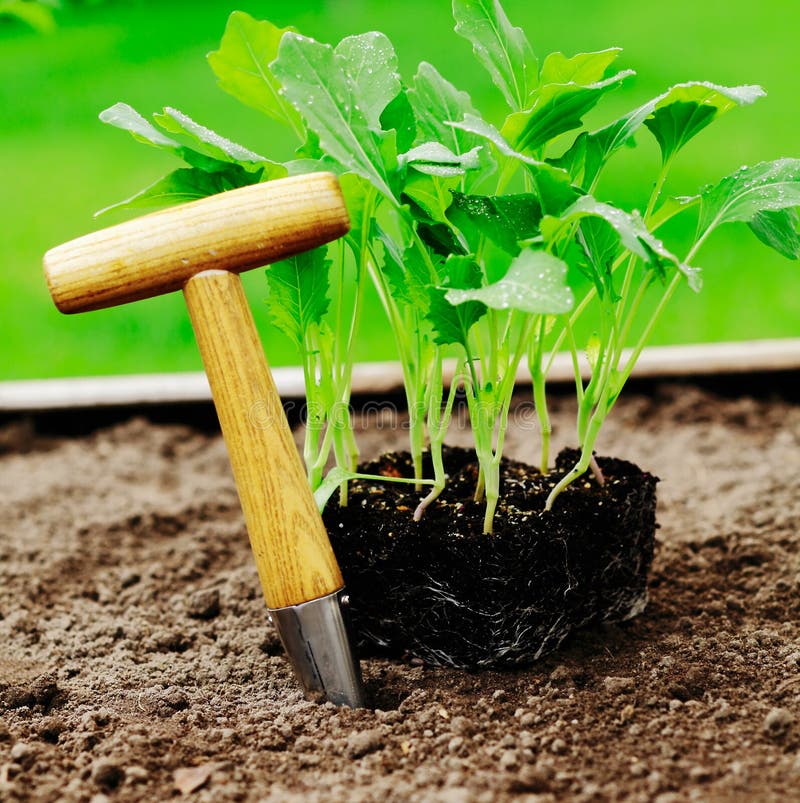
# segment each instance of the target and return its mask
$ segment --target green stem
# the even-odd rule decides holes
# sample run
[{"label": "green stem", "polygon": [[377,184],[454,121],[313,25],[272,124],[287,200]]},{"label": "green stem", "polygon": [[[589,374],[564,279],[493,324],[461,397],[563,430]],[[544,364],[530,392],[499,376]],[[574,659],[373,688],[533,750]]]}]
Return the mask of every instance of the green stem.
[{"label": "green stem", "polygon": [[484,535],[493,533],[493,525],[494,517],[499,498],[500,470],[500,457],[491,459],[487,462],[485,474],[485,510],[483,526]]},{"label": "green stem", "polygon": [[680,272],[676,272],[664,293],[632,352],[621,375],[620,388],[628,379],[643,349],[664,309],[680,283],[682,275]]},{"label": "green stem", "polygon": [[649,222],[662,191],[664,184],[672,162],[672,156],[662,163],[661,167],[649,199],[644,216],[644,221]]},{"label": "green stem", "polygon": [[513,158],[507,158],[498,178],[497,187],[495,194],[500,195],[502,194],[518,169],[518,163]]},{"label": "green stem", "polygon": [[532,380],[535,409],[539,424],[541,444],[540,465],[540,472],[546,475],[549,471],[549,453],[552,428],[550,420],[546,397],[546,378],[542,366],[544,335],[546,317],[541,315],[538,336],[534,338],[531,344],[529,366]]},{"label": "green stem", "polygon": [[[347,453],[343,438],[343,434],[337,423],[331,425],[334,427],[333,446],[337,464],[343,467],[347,466]],[[348,481],[344,480],[340,485],[339,503],[341,507],[346,507],[348,503]]]},{"label": "green stem", "polygon": [[595,427],[591,427],[577,463],[570,470],[556,485],[549,494],[545,504],[545,511],[550,511],[557,498],[563,491],[567,487],[578,478],[584,474],[589,467],[596,438],[599,431],[599,424]]},{"label": "green stem", "polygon": [[629,310],[624,321],[618,321],[622,326],[618,339],[617,347],[615,355],[615,362],[618,364],[621,359],[622,352],[639,309],[649,284],[648,277],[644,276],[630,305]]}]

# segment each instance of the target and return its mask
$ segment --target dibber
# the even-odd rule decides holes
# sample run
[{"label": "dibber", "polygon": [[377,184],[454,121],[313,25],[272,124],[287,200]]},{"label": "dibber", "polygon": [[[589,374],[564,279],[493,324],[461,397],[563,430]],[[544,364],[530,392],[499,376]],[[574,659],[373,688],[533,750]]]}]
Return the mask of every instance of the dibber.
[{"label": "dibber", "polygon": [[347,233],[350,224],[337,179],[330,173],[317,173],[245,187],[134,219],[58,246],[43,257],[49,291],[59,311],[70,313],[106,308],[178,290],[183,291],[227,447],[266,603],[297,676],[306,690],[321,692],[332,702],[357,708],[365,705],[359,666],[348,637],[342,577],[312,494],[259,339],[238,274],[322,245]]}]

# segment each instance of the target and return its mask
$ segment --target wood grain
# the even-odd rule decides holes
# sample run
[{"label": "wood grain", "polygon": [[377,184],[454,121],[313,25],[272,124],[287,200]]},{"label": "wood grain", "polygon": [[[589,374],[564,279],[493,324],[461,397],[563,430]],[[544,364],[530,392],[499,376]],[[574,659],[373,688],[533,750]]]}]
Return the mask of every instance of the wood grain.
[{"label": "wood grain", "polygon": [[272,609],[312,600],[340,589],[344,583],[315,502],[265,358],[238,275],[218,270],[197,274],[185,284],[184,294],[226,442],[266,603]]},{"label": "wood grain", "polygon": [[45,273],[52,298],[61,312],[70,313],[105,308],[179,290],[192,275],[213,268],[239,273],[314,248],[345,234],[349,228],[349,219],[336,177],[329,173],[317,173],[277,180],[233,190],[131,220],[77,239],[50,250],[44,257]]}]

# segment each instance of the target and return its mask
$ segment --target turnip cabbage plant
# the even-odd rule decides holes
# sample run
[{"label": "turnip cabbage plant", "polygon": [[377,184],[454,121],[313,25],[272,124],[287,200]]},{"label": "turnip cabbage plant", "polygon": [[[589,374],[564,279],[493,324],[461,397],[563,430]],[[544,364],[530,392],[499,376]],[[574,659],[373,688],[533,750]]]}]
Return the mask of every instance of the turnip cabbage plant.
[{"label": "turnip cabbage plant", "polygon": [[[665,306],[682,282],[701,290],[697,254],[717,226],[736,221],[747,223],[759,239],[792,260],[800,254],[796,209],[800,204],[800,159],[785,159],[744,167],[691,197],[663,198],[663,186],[682,148],[716,118],[765,95],[759,86],[726,87],[699,81],[682,82],[602,127],[588,130],[583,117],[634,73],[616,69],[619,48],[570,56],[554,52],[539,62],[523,31],[509,22],[498,0],[452,0],[456,33],[470,41],[477,62],[488,71],[508,110],[502,119],[488,120],[464,93],[426,61],[404,82],[391,41],[377,31],[348,37],[333,46],[234,11],[218,49],[208,58],[223,90],[281,123],[297,138],[296,157],[281,164],[233,143],[168,107],[150,123],[123,103],[104,111],[100,118],[180,157],[187,164],[116,207],[130,208],[189,200],[246,184],[320,170],[339,173],[353,228],[342,242],[267,268],[268,307],[274,323],[296,342],[304,368],[309,413],[304,454],[310,483],[322,505],[336,486],[345,505],[348,480],[356,476],[357,450],[349,409],[353,351],[367,284],[373,285],[384,308],[402,367],[409,413],[409,446],[421,500],[414,514],[418,520],[447,486],[442,451],[457,388],[464,387],[480,470],[474,498],[485,501],[484,531],[491,532],[500,491],[500,466],[511,401],[520,366],[529,368],[540,431],[540,469],[550,472],[550,430],[545,384],[556,352],[566,348],[572,357],[578,405],[576,432],[581,457],[551,488],[547,511],[571,482],[591,469],[600,483],[605,480],[592,455],[598,435]],[[626,210],[598,194],[598,183],[608,162],[645,130],[656,139],[661,157],[645,210]],[[698,219],[694,241],[681,257],[661,233],[667,221],[691,213]],[[648,294],[659,299],[634,338]],[[577,322],[591,319],[589,342],[579,342]],[[447,388],[445,358],[455,357],[455,378]],[[434,476],[423,477],[423,453],[429,449]],[[582,351],[591,369],[588,380],[581,378]],[[324,475],[332,452],[336,466]]]}]

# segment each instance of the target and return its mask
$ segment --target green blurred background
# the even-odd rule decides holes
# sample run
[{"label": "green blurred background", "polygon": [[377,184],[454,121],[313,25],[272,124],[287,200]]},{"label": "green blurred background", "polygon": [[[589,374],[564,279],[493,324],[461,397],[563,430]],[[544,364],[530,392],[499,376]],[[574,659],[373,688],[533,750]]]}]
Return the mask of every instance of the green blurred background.
[{"label": "green blurred background", "polygon": [[[56,13],[58,27],[49,35],[0,19],[0,269],[0,379],[200,369],[200,362],[180,295],[68,318],[52,308],[41,273],[41,256],[49,247],[122,219],[122,214],[95,220],[92,212],[127,196],[179,165],[167,155],[147,148],[96,120],[100,110],[121,99],[147,114],[169,104],[252,149],[278,159],[289,158],[289,144],[281,129],[220,91],[204,57],[219,44],[228,13],[236,7],[331,43],[348,34],[380,28],[396,43],[404,78],[411,79],[419,60],[432,61],[446,77],[470,92],[476,105],[490,118],[500,115],[499,99],[488,77],[474,65],[469,45],[453,33],[448,0],[408,0],[394,4],[353,0],[293,0],[210,2],[109,1],[73,5]],[[634,68],[639,75],[602,104],[590,120],[598,125],[650,98],[675,82],[700,79],[724,84],[761,83],[770,94],[755,106],[732,111],[685,148],[666,190],[688,195],[741,165],[785,155],[800,156],[800,4],[795,0],[705,0],[676,0],[664,5],[623,0],[505,0],[511,21],[524,27],[540,57],[553,49],[570,53],[622,46],[621,66]],[[695,297],[684,287],[657,329],[654,344],[800,336],[800,267],[761,246],[743,226],[720,230],[697,260],[706,269],[704,293]],[[638,149],[619,154],[598,194],[631,207],[644,205],[657,161],[657,150],[644,131]],[[270,327],[264,305],[265,283],[261,270],[246,275],[246,285],[271,363],[278,365],[296,361],[292,345]],[[391,336],[373,299],[376,314],[365,314],[357,360],[393,359]]]}]

